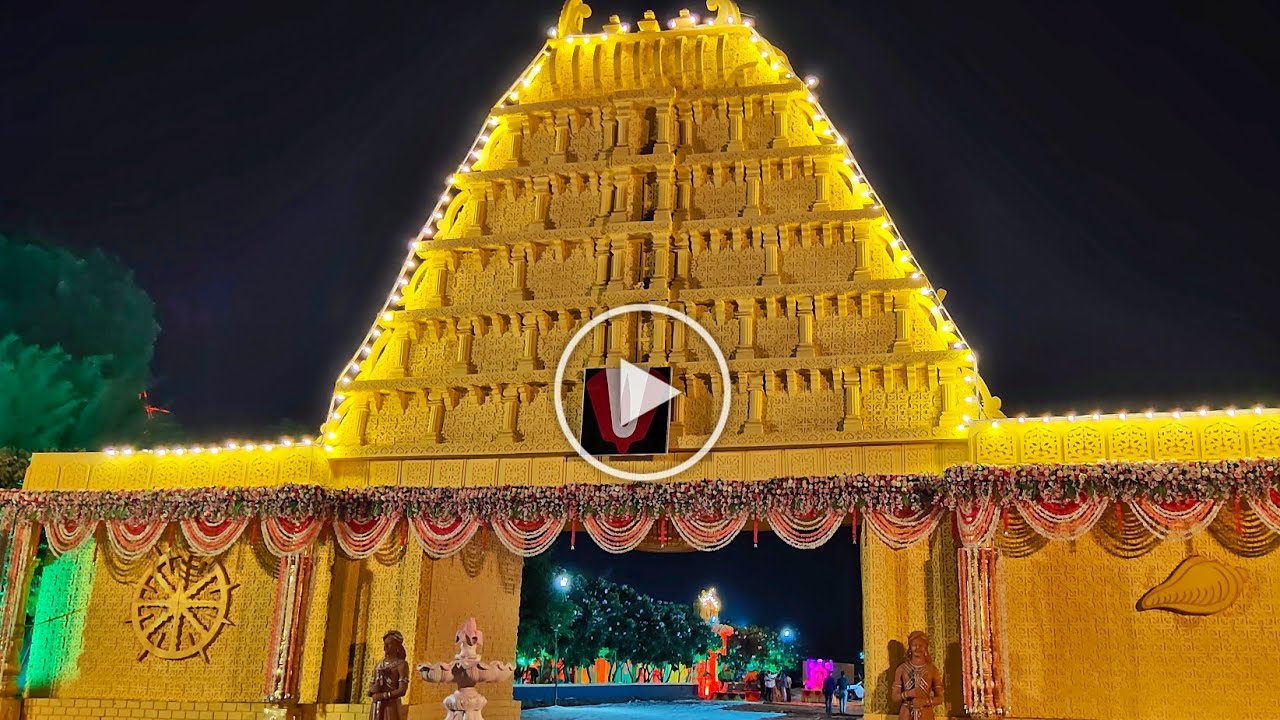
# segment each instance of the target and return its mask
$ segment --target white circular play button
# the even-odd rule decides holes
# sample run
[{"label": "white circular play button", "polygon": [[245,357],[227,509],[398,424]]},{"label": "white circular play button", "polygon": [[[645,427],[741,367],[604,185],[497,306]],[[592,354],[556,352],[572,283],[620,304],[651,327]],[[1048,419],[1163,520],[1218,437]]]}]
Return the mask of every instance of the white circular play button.
[{"label": "white circular play button", "polygon": [[[587,322],[572,337],[560,356],[554,379],[554,405],[560,429],[577,454],[599,471],[615,478],[633,481],[652,481],[665,479],[683,472],[702,460],[713,447],[727,424],[732,383],[726,360],[710,333],[699,323],[682,313],[665,306],[653,304],[632,304],[611,309]],[[716,425],[704,444],[689,458],[666,470],[644,473],[631,472],[605,463],[599,457],[622,455],[645,446],[644,441],[656,414],[660,414],[659,422],[669,422],[668,403],[679,395],[680,391],[669,383],[671,368],[641,368],[623,359],[618,367],[587,369],[582,379],[584,402],[583,423],[593,422],[591,434],[602,437],[614,448],[615,452],[592,454],[569,426],[563,404],[564,377],[568,361],[575,349],[593,329],[610,319],[632,313],[649,313],[663,315],[685,325],[705,342],[716,361],[724,390]],[[653,430],[665,439],[665,426]],[[666,453],[665,441],[660,452]],[[644,454],[642,449],[631,454]]]}]

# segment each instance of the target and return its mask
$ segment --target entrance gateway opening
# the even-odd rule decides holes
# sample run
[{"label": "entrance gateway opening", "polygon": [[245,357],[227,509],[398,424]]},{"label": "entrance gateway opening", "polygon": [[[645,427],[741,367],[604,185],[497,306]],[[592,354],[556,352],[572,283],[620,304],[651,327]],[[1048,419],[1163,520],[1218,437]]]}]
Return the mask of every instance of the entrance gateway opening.
[{"label": "entrance gateway opening", "polygon": [[[794,623],[801,644],[823,631],[806,616],[776,617],[730,579],[699,580],[719,572],[819,596],[861,574],[862,596],[818,613],[861,615],[861,649],[865,654],[867,716],[901,717],[893,682],[914,632],[922,631],[945,682],[942,716],[1064,718],[1251,716],[1280,700],[1255,674],[1276,649],[1256,639],[1279,618],[1280,530],[1280,412],[1263,409],[1004,419],[955,320],[809,81],[727,0],[708,1],[713,16],[610,18],[587,31],[588,5],[568,0],[553,33],[494,107],[442,190],[440,202],[410,247],[368,332],[339,376],[318,437],[33,456],[22,492],[3,495],[4,592],[0,602],[0,718],[147,717],[220,720],[369,718],[371,702],[403,702],[412,718],[435,717],[452,694],[451,657],[482,678],[488,720],[516,720],[520,714],[505,663],[516,660],[523,562],[560,544],[551,561],[579,576],[608,575],[587,553],[715,547],[719,553],[623,557],[613,577],[641,586],[645,563],[709,562],[650,592],[685,608],[714,583],[723,594],[724,625]],[[638,477],[664,474],[694,456],[715,433],[725,407],[723,433],[703,457],[660,481],[619,480],[576,455],[559,423],[579,431],[590,407],[603,443],[643,446],[665,427],[666,452],[608,460]],[[609,396],[609,373],[631,368],[670,368],[666,423],[643,424]],[[661,313],[629,313],[598,322],[571,351],[562,383],[554,370],[574,334],[616,308],[638,304],[662,306],[691,318],[711,339]],[[858,555],[806,570],[807,559],[767,559],[779,536],[811,553],[850,552],[856,526]],[[402,699],[383,686],[401,648],[416,668]],[[605,397],[591,397],[585,370],[604,368]],[[1097,678],[1124,678],[1099,694]],[[762,548],[738,550],[760,531]],[[643,399],[649,381],[630,374]]]}]

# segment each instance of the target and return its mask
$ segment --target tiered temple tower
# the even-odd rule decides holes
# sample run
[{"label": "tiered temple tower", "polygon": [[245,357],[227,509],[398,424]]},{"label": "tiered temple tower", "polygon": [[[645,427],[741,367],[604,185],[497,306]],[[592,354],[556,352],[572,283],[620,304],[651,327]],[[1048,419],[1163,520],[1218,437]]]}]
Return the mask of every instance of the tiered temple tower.
[{"label": "tiered temple tower", "polygon": [[[682,394],[673,404],[670,455],[617,463],[636,473],[671,467],[702,445],[725,398],[731,418],[715,450],[677,480],[928,474],[925,481],[982,479],[982,469],[937,476],[966,462],[1017,466],[1026,496],[996,497],[953,484],[915,519],[869,512],[862,526],[863,607],[830,610],[864,615],[869,717],[898,717],[887,687],[909,631],[925,629],[948,684],[943,708],[950,716],[1137,718],[1250,716],[1278,704],[1265,670],[1280,661],[1280,493],[1257,462],[1243,471],[1226,460],[1280,456],[1280,412],[1259,409],[1004,419],[953,319],[808,82],[729,0],[707,0],[713,18],[683,12],[663,24],[650,12],[632,26],[614,17],[588,32],[589,6],[569,0],[546,44],[491,112],[409,253],[365,339],[339,378],[320,439],[36,455],[24,483],[29,493],[0,505],[4,590],[0,604],[0,719],[135,717],[247,720],[265,718],[367,719],[367,684],[387,628],[400,629],[411,661],[451,656],[456,628],[471,615],[486,632],[486,658],[514,658],[522,560],[488,535],[476,515],[444,518],[428,534],[462,540],[447,553],[422,541],[422,529],[375,503],[391,485],[443,502],[460,488],[580,486],[612,482],[575,456],[559,429],[551,398],[555,366],[575,329],[612,308],[640,302],[666,305],[701,322],[729,361],[726,383],[702,342],[664,316],[630,315],[602,324],[568,361],[566,411],[577,426],[581,368],[625,361],[670,366]],[[355,491],[341,497],[374,498],[353,517],[306,517],[312,497],[302,485]],[[1215,602],[1189,606],[1170,571],[1193,554],[1219,583],[1191,589]],[[29,633],[22,626],[40,531],[62,555],[46,557]],[[438,717],[443,689],[414,682],[406,699],[412,719]],[[1067,503],[1052,497],[1063,477],[1122,487]],[[487,692],[489,720],[516,720],[510,684]],[[1135,605],[1157,587],[1183,615]],[[255,504],[257,515],[236,514],[233,503]],[[674,533],[648,542],[678,544]]]}]

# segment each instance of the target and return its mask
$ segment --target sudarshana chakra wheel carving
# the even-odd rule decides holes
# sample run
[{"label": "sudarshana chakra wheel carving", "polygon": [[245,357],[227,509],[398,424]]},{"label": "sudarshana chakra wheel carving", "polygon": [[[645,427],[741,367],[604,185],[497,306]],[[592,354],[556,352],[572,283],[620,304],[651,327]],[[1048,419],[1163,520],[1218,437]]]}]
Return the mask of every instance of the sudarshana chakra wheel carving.
[{"label": "sudarshana chakra wheel carving", "polygon": [[149,573],[136,584],[128,620],[143,648],[139,660],[151,655],[165,660],[182,660],[199,655],[208,661],[208,649],[226,625],[235,625],[228,617],[231,593],[238,585],[231,582],[224,566],[216,558],[205,558],[175,551],[162,552]]}]

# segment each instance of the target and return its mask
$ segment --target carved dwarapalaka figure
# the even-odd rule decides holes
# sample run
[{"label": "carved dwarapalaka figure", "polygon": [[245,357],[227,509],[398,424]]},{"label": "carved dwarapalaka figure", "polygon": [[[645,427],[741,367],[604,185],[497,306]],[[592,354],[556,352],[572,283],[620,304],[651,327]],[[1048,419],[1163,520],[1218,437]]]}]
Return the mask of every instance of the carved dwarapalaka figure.
[{"label": "carved dwarapalaka figure", "polygon": [[925,633],[917,630],[908,635],[908,659],[897,668],[891,692],[893,701],[900,702],[899,720],[935,720],[934,708],[942,703],[944,689],[941,672],[932,662],[929,655],[929,639]]},{"label": "carved dwarapalaka figure", "polygon": [[401,700],[407,693],[410,673],[403,637],[399,631],[391,630],[383,635],[385,657],[377,664],[367,693],[373,700],[370,712],[370,720],[403,720],[403,708]]}]

